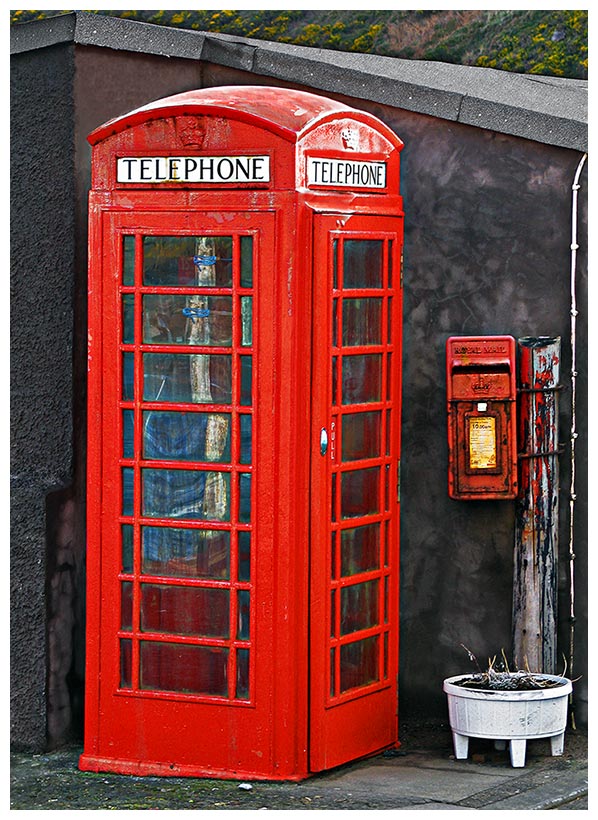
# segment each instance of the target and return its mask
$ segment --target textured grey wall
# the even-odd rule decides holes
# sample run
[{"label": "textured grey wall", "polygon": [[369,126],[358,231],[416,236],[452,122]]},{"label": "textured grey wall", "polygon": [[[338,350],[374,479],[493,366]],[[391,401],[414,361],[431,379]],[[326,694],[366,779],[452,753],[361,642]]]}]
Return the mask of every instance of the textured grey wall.
[{"label": "textured grey wall", "polygon": [[11,229],[11,427],[12,443],[11,490],[11,725],[16,746],[40,749],[46,744],[47,609],[46,565],[69,572],[68,543],[60,551],[56,542],[57,523],[69,499],[72,480],[72,366],[74,210],[73,146],[74,116],[71,90],[74,68],[74,47],[58,45],[50,50],[26,53],[13,63],[11,82],[12,138],[11,142],[12,198]]},{"label": "textured grey wall", "polygon": [[[379,116],[403,138],[402,187],[406,210],[403,410],[400,711],[403,722],[424,712],[445,717],[442,678],[471,668],[460,643],[468,645],[482,659],[510,647],[514,509],[512,502],[456,502],[447,497],[444,342],[452,334],[562,335],[565,379],[569,371],[569,244],[571,185],[580,154],[350,98],[342,100]],[[100,123],[151,100],[196,87],[236,83],[278,84],[272,79],[207,63],[76,45],[74,87],[72,51],[67,46],[26,53],[15,59],[14,136],[21,164],[32,154],[36,166],[50,163],[51,175],[44,177],[48,189],[40,198],[34,174],[16,174],[13,190],[15,277],[12,330],[15,337],[13,412],[16,450],[14,519],[13,608],[15,745],[39,745],[44,734],[46,696],[45,607],[49,626],[48,724],[53,745],[80,733],[83,666],[85,507],[86,233],[90,151],[85,136]],[[577,675],[586,675],[587,461],[584,444],[587,435],[586,176],[584,171],[580,203],[579,302],[579,476],[577,516]],[[562,459],[561,479],[560,650],[568,655],[567,494],[569,475],[567,456]],[[569,441],[568,392],[561,398],[561,442]],[[579,721],[586,717],[587,687],[582,680],[576,687]],[[68,487],[49,498],[47,524],[44,497],[55,488]],[[47,575],[44,566],[46,533],[48,546]],[[71,445],[71,406],[74,427]]]}]

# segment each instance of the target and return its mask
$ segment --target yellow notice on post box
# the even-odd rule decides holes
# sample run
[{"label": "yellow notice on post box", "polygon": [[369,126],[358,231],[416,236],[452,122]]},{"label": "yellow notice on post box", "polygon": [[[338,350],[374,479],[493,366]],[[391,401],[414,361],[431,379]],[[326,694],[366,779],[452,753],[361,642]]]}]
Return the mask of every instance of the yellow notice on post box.
[{"label": "yellow notice on post box", "polygon": [[496,419],[492,416],[479,416],[469,418],[469,457],[470,469],[492,469],[497,467],[496,430]]}]

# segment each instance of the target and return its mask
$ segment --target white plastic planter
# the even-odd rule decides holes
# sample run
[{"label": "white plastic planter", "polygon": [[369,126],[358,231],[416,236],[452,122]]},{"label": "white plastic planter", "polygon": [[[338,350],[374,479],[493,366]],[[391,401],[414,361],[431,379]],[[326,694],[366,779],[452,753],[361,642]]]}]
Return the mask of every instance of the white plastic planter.
[{"label": "white plastic planter", "polygon": [[525,766],[526,743],[528,739],[550,738],[552,756],[563,755],[568,709],[568,697],[572,690],[571,680],[556,676],[542,675],[543,678],[561,682],[562,685],[545,689],[518,691],[479,690],[456,685],[455,683],[471,676],[461,675],[445,679],[443,688],[447,695],[450,727],[452,731],[455,756],[458,760],[468,758],[469,737],[494,739],[496,748],[504,748],[509,741],[511,765],[516,768]]}]

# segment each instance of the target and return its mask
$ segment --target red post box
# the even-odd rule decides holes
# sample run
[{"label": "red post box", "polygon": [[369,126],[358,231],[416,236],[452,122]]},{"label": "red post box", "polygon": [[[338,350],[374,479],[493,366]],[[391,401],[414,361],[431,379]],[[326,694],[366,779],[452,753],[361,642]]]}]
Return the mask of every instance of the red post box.
[{"label": "red post box", "polygon": [[511,499],[517,496],[517,449],[515,404],[516,392],[515,341],[511,336],[489,336],[485,337],[452,337],[447,340],[447,380],[449,469],[448,474],[449,496],[458,499]]},{"label": "red post box", "polygon": [[89,137],[93,148],[90,206],[88,541],[87,655],[84,769],[125,773],[280,779],[296,779],[393,745],[397,740],[399,445],[400,424],[402,203],[399,194],[399,138],[376,118],[319,96],[282,88],[224,87],[182,94],[154,103],[100,127]]}]

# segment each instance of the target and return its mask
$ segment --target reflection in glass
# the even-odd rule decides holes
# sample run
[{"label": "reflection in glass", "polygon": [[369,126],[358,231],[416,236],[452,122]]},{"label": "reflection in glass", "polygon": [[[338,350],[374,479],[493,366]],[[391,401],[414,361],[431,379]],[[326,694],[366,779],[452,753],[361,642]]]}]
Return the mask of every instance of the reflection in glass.
[{"label": "reflection in glass", "polygon": [[359,527],[341,530],[341,572],[344,577],[377,569],[379,565],[379,547],[380,525],[376,523]]},{"label": "reflection in glass", "polygon": [[379,512],[379,467],[341,473],[341,517],[345,519]]},{"label": "reflection in glass", "polygon": [[127,573],[133,573],[133,525],[127,524],[123,524],[121,527],[121,543],[122,547],[121,554],[121,562],[122,572]]},{"label": "reflection in glass", "polygon": [[211,695],[226,697],[228,693],[227,674],[228,662],[228,650],[220,647],[198,646],[173,643],[142,641],[140,645],[140,689]]},{"label": "reflection in glass", "polygon": [[253,301],[251,296],[244,296],[240,298],[241,312],[241,346],[252,346],[252,303]]},{"label": "reflection in glass", "polygon": [[377,625],[379,621],[379,580],[370,581],[341,588],[341,621],[340,625],[341,636]]},{"label": "reflection in glass", "polygon": [[251,288],[253,285],[253,236],[240,236],[241,258],[241,273],[240,284],[242,288]]},{"label": "reflection in glass", "polygon": [[238,531],[238,580],[243,581],[250,581],[250,576],[251,541],[251,532],[242,530]]},{"label": "reflection in glass", "polygon": [[143,357],[144,375],[144,400],[154,402],[161,401],[185,402],[203,404],[230,404],[232,395],[231,370],[231,355],[208,354],[202,355],[179,353],[181,354],[145,353]]},{"label": "reflection in glass", "polygon": [[200,344],[206,346],[230,346],[232,339],[232,296],[208,296],[199,294],[190,296],[152,294],[143,296],[143,342],[149,344]]},{"label": "reflection in glass", "polygon": [[134,400],[134,352],[124,352],[122,355],[122,375],[123,379],[122,388],[122,399],[125,401],[130,401]]},{"label": "reflection in glass", "polygon": [[249,649],[237,649],[237,678],[236,697],[240,699],[249,699]]},{"label": "reflection in glass", "polygon": [[155,632],[180,635],[189,635],[216,638],[229,638],[229,599],[230,593],[228,589],[208,588],[173,585],[141,584],[141,630],[145,632]]},{"label": "reflection in glass", "polygon": [[143,240],[143,285],[158,286],[199,286],[232,287],[232,237],[228,236],[200,237],[184,236],[146,236]]},{"label": "reflection in glass", "polygon": [[123,441],[122,452],[123,458],[134,459],[134,410],[122,410],[123,432]]},{"label": "reflection in glass", "polygon": [[126,467],[122,469],[122,514],[126,516],[133,516],[134,498],[134,469],[132,468]]},{"label": "reflection in glass", "polygon": [[209,471],[169,469],[142,469],[143,490],[142,495],[142,514],[149,517],[170,518],[190,518],[202,520],[225,521],[230,520],[230,477],[228,473]]},{"label": "reflection in glass", "polygon": [[344,462],[376,457],[380,455],[381,416],[380,412],[367,412],[346,414],[342,416],[342,458]]},{"label": "reflection in glass", "polygon": [[238,599],[237,597],[238,611],[237,640],[248,640],[250,635],[250,594],[248,590],[238,590]]},{"label": "reflection in glass", "polygon": [[381,400],[382,374],[382,356],[377,355],[363,355],[343,356],[342,365],[342,378],[343,382],[342,393],[342,401],[343,405],[373,402]]},{"label": "reflection in glass", "polygon": [[377,345],[382,343],[382,299],[372,298],[360,298],[350,299],[343,299],[343,335],[342,342],[343,346]]},{"label": "reflection in glass", "polygon": [[143,458],[149,459],[192,461],[203,461],[221,463],[230,463],[230,415],[189,412],[161,411],[143,412]]},{"label": "reflection in glass", "polygon": [[120,639],[120,687],[129,689],[132,688],[132,643],[131,639]]},{"label": "reflection in glass", "polygon": [[121,630],[132,630],[133,595],[133,584],[130,582],[125,582],[121,584]]},{"label": "reflection in glass", "polygon": [[240,404],[243,406],[251,406],[252,402],[252,356],[240,356],[241,372],[241,389]]},{"label": "reflection in glass", "polygon": [[252,459],[252,416],[249,414],[242,414],[239,416],[240,432],[240,455],[239,462],[242,464],[250,464]]},{"label": "reflection in glass", "polygon": [[383,240],[345,240],[344,244],[343,277],[344,275],[343,285],[344,289],[359,288],[383,288]]},{"label": "reflection in glass", "polygon": [[223,530],[214,530],[145,526],[141,528],[142,538],[142,573],[174,577],[190,577],[222,580],[230,578],[230,532]]},{"label": "reflection in glass", "polygon": [[239,476],[239,514],[238,519],[240,523],[249,523],[251,520],[251,474],[247,473],[241,473]]},{"label": "reflection in glass", "polygon": [[134,344],[134,310],[135,298],[134,294],[129,293],[122,295],[122,342],[125,344]]},{"label": "reflection in glass", "polygon": [[122,247],[123,251],[123,256],[122,260],[123,268],[123,285],[128,286],[134,286],[134,273],[135,251],[135,237],[130,235],[125,235],[123,238],[123,243]]},{"label": "reflection in glass", "polygon": [[353,688],[375,682],[379,679],[378,663],[379,643],[379,636],[373,636],[363,640],[340,646],[340,689],[341,693]]}]

